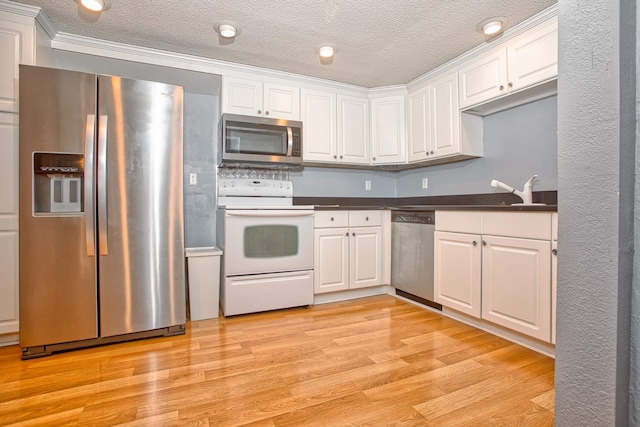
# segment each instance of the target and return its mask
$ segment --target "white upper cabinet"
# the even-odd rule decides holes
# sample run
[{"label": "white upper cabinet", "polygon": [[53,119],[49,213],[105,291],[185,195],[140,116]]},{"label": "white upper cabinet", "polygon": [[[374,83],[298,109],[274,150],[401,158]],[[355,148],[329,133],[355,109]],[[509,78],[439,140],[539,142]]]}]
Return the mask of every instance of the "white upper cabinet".
[{"label": "white upper cabinet", "polygon": [[371,164],[383,164],[406,163],[406,133],[405,110],[405,95],[395,95],[391,96],[371,99],[371,145],[372,151]]},{"label": "white upper cabinet", "polygon": [[33,65],[35,57],[35,26],[11,21],[2,20],[2,16],[0,16],[0,58],[3,58],[0,62],[0,112],[18,112],[18,92],[19,64]]},{"label": "white upper cabinet", "polygon": [[337,137],[338,149],[338,157],[340,161],[352,164],[369,164],[370,159],[369,148],[370,143],[369,132],[370,125],[369,102],[367,98],[363,98],[343,95],[337,95],[337,127],[338,133]]},{"label": "white upper cabinet", "polygon": [[427,86],[408,94],[407,99],[407,110],[408,128],[407,132],[408,142],[408,158],[409,162],[422,161],[428,158],[432,153],[431,143],[430,116],[429,87]]},{"label": "white upper cabinet", "polygon": [[278,118],[293,120],[300,120],[300,89],[296,87],[277,84],[266,82],[223,76],[223,87],[222,98],[223,112],[237,114]]},{"label": "white upper cabinet", "polygon": [[306,163],[311,162],[345,164],[369,164],[369,115],[368,98],[349,96],[332,92],[307,89],[301,89],[301,106],[303,126],[303,158]]},{"label": "white upper cabinet", "polygon": [[493,50],[471,60],[460,68],[459,73],[460,101],[460,108],[465,108],[485,102],[555,78],[557,74],[557,46],[558,42],[557,31],[557,16],[522,34]]},{"label": "white upper cabinet", "polygon": [[430,84],[430,112],[431,144],[430,156],[437,157],[447,156],[460,153],[460,116],[458,98],[458,90],[457,73],[455,72],[436,80]]},{"label": "white upper cabinet", "polygon": [[302,141],[303,149],[303,160],[306,162],[330,162],[337,161],[338,157],[336,129],[336,93],[305,89],[301,89],[301,108],[303,127],[303,137]]}]

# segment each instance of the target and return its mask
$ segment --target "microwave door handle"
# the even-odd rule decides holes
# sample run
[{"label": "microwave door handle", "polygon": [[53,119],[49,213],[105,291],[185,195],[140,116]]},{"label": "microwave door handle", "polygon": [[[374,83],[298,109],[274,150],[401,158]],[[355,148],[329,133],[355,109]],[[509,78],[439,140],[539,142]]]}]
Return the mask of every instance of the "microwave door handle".
[{"label": "microwave door handle", "polygon": [[293,142],[293,134],[292,129],[291,127],[287,127],[287,142],[288,140],[287,149],[287,157],[291,157],[292,156]]}]

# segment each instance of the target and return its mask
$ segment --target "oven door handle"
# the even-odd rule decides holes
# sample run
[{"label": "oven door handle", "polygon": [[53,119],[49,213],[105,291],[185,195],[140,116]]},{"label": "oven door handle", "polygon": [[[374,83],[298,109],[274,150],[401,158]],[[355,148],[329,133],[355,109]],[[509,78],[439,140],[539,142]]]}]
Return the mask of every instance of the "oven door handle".
[{"label": "oven door handle", "polygon": [[227,211],[225,215],[232,217],[266,217],[270,218],[291,217],[300,217],[313,216],[315,211],[290,211],[268,210],[248,210],[244,211],[240,210],[238,211]]}]

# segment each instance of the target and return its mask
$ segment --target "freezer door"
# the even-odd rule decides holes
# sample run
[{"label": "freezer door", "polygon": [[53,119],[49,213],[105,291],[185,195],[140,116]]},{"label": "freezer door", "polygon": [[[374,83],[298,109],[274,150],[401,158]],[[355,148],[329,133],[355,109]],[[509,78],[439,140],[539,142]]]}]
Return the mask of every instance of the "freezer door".
[{"label": "freezer door", "polygon": [[105,337],[184,324],[186,320],[183,221],[183,91],[181,87],[109,76],[99,76],[99,84],[97,193],[100,301],[100,335]]},{"label": "freezer door", "polygon": [[[23,348],[88,339],[97,337],[97,306],[96,261],[93,234],[94,228],[92,178],[96,99],[96,75],[22,65],[20,69],[19,172],[19,218],[20,344]],[[73,202],[64,203],[57,199],[56,191],[68,192],[71,185],[74,189]]]}]

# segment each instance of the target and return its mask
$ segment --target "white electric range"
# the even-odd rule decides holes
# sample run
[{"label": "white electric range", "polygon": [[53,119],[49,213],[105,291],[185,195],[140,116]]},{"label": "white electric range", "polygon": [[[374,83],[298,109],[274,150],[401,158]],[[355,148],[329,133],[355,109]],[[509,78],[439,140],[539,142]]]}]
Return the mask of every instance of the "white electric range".
[{"label": "white electric range", "polygon": [[292,205],[293,185],[290,181],[252,179],[218,179],[218,244],[224,251],[222,266],[220,299],[223,313],[227,316],[285,308],[310,305],[313,301],[313,226],[314,211],[312,206]]}]

